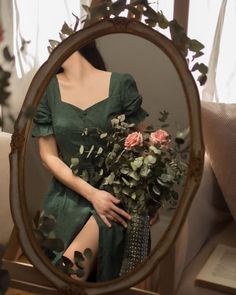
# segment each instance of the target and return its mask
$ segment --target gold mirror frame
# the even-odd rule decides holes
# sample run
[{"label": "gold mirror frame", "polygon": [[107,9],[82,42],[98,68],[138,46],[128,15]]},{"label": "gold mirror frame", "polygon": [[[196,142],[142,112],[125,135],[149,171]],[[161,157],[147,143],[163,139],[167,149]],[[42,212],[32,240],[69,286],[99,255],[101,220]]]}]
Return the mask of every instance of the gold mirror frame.
[{"label": "gold mirror frame", "polygon": [[[40,68],[34,77],[29,88],[22,108],[15,125],[11,144],[10,163],[10,197],[12,214],[20,242],[25,254],[35,267],[57,288],[59,293],[76,294],[91,294],[96,295],[103,294],[107,294],[129,288],[141,281],[151,273],[166,254],[175,241],[186,216],[189,208],[200,182],[203,168],[204,156],[204,148],[201,130],[200,109],[200,102],[197,87],[185,59],[169,39],[153,29],[136,20],[118,17],[112,19],[102,20],[90,26],[75,33],[62,42],[52,53],[49,58]],[[96,38],[115,33],[123,33],[132,34],[143,38],[151,42],[163,51],[169,58],[172,62],[179,76],[186,98],[190,128],[190,136],[191,142],[189,160],[189,165],[185,187],[174,216],[166,231],[147,259],[132,272],[126,276],[110,281],[102,283],[82,283],[70,278],[63,274],[53,266],[43,253],[37,244],[31,228],[30,223],[25,196],[24,179],[24,166],[26,145],[32,123],[25,115],[25,111],[30,107],[36,108],[51,78],[56,72],[60,66],[74,51],[87,44]]]}]

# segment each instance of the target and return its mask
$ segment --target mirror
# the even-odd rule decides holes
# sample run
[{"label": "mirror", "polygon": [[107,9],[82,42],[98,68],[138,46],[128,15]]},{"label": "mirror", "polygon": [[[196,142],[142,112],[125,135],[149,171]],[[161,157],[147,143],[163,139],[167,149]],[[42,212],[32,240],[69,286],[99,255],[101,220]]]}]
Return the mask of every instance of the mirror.
[{"label": "mirror", "polygon": [[[32,230],[32,221],[41,205],[51,180],[51,176],[43,167],[40,160],[37,142],[31,138],[32,126],[32,120],[27,120],[24,115],[25,109],[29,106],[35,106],[39,103],[43,93],[64,61],[77,49],[90,42],[96,40],[97,46],[104,60],[107,70],[119,76],[118,73],[129,73],[134,77],[140,94],[143,98],[142,106],[149,114],[145,121],[154,126],[154,130],[160,128],[159,111],[168,111],[169,134],[174,135],[176,131],[190,128],[190,149],[185,160],[187,165],[184,186],[178,188],[179,194],[178,204],[171,210],[172,205],[166,201],[165,207],[160,209],[159,221],[151,227],[151,252],[147,258],[124,276],[115,276],[111,278],[116,280],[116,284],[109,280],[105,279],[106,284],[100,285],[96,284],[96,294],[101,294],[105,290],[117,290],[130,286],[129,276],[133,276],[133,283],[148,275],[156,265],[174,239],[200,180],[203,158],[203,147],[200,129],[198,93],[194,82],[184,59],[169,40],[155,31],[138,22],[119,18],[112,20],[107,20],[76,33],[61,43],[52,54],[49,59],[40,69],[33,80],[30,87],[21,113],[16,126],[15,137],[13,141],[12,166],[18,173],[18,178],[12,178],[12,203],[13,213],[18,222],[19,236],[24,250],[33,263],[37,263],[38,269],[46,274],[51,281],[60,289],[68,283],[80,286],[78,281],[65,275],[51,263],[49,259],[44,255]],[[86,288],[93,288],[91,283],[85,283]],[[15,164],[19,158],[19,167]],[[21,199],[21,206],[18,205]]]}]

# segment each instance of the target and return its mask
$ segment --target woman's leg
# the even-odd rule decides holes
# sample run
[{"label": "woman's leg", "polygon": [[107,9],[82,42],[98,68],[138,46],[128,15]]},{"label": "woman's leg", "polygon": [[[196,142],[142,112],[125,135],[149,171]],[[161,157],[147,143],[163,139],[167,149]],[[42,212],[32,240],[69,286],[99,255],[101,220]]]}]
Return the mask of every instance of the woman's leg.
[{"label": "woman's leg", "polygon": [[[98,247],[99,233],[99,229],[96,221],[94,217],[92,216],[91,216],[83,228],[68,247],[63,255],[70,259],[70,260],[74,262],[74,252],[77,251],[83,253],[86,248],[87,248],[91,249],[92,253],[92,255],[91,259],[86,259],[83,261],[85,273],[83,277],[77,277],[76,275],[72,275],[73,278],[78,280],[85,281],[86,281],[88,277],[92,271],[95,264],[97,255]],[[74,269],[76,270],[78,268],[74,265]]]}]

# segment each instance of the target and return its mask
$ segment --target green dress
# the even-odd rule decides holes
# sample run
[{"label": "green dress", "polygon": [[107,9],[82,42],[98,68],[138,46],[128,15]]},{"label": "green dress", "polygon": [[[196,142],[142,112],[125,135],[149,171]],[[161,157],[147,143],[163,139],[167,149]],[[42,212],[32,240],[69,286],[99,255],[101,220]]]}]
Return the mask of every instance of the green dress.
[{"label": "green dress", "polygon": [[[98,127],[105,132],[110,130],[112,117],[119,114],[125,114],[128,121],[136,124],[144,120],[148,114],[141,106],[143,97],[139,94],[136,83],[132,75],[125,73],[112,72],[109,89],[109,96],[102,100],[83,110],[76,106],[62,101],[56,76],[53,76],[40,102],[36,113],[34,117],[34,126],[32,132],[33,137],[45,136],[54,134],[57,144],[60,158],[69,166],[71,158],[77,153],[81,144],[88,148],[92,145],[99,146],[99,138],[95,136],[82,136],[82,131],[86,128],[94,128]],[[108,228],[99,217],[90,202],[86,199],[60,182],[55,178],[53,178],[42,204],[42,208],[46,214],[52,214],[56,219],[55,235],[63,241],[66,249],[83,227],[91,215],[93,215],[99,227],[99,245],[95,281],[106,281],[118,277],[121,265],[124,243],[125,230],[123,226],[112,221],[112,228]],[[87,169],[93,164],[87,160],[79,164]],[[57,255],[58,260],[63,254],[63,252]]]}]

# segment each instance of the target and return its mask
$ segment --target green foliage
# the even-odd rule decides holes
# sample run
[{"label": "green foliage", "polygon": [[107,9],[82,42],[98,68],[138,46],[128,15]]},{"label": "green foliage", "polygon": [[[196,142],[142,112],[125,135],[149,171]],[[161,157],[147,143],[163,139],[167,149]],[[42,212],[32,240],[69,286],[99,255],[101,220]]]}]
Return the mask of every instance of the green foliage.
[{"label": "green foliage", "polygon": [[[90,7],[86,5],[81,5],[86,13],[85,18],[82,20],[73,14],[76,19],[76,23],[73,30],[65,21],[59,34],[61,40],[64,40],[66,36],[68,36],[76,32],[79,22],[84,23],[84,27],[90,26],[90,25],[103,19],[108,19],[112,17],[117,17],[126,9],[138,19],[142,19],[144,15],[144,23],[149,26],[155,29],[157,27],[164,29],[169,29],[172,41],[188,61],[187,56],[190,51],[192,54],[192,62],[203,55],[202,49],[204,49],[204,45],[196,39],[190,39],[187,35],[183,27],[174,19],[170,21],[166,18],[162,11],[155,11],[146,0],[131,1],[128,5],[126,0],[118,0],[114,2],[107,0],[101,2],[97,5]],[[207,81],[207,66],[205,65],[196,63],[193,67],[191,71],[199,71],[200,74],[197,80],[198,80],[201,86]],[[54,48],[58,45],[59,41],[53,40],[49,40],[50,45],[48,49],[51,54]]]},{"label": "green foliage", "polygon": [[[74,275],[76,275],[81,278],[82,277],[85,275],[85,269],[84,264],[86,261],[87,260],[91,260],[93,255],[92,251],[90,248],[86,248],[82,253],[79,251],[74,251],[74,263],[71,260],[64,256],[63,256],[57,261],[56,266],[61,271],[69,276],[73,274]],[[74,267],[74,264],[75,264],[76,267]]]},{"label": "green foliage", "polygon": [[54,216],[50,215],[45,215],[44,211],[40,212],[38,211],[34,219],[33,225],[33,229],[35,237],[38,241],[39,245],[49,259],[52,260],[56,257],[56,253],[60,252],[64,250],[64,245],[63,241],[55,236],[54,229],[56,224],[56,220]]},{"label": "green foliage", "polygon": [[[141,213],[145,212],[151,214],[161,206],[164,200],[172,203],[174,195],[176,198],[176,186],[182,182],[185,176],[186,168],[185,160],[187,159],[188,151],[188,146],[186,142],[188,138],[189,129],[183,130],[179,130],[171,143],[167,132],[168,146],[162,146],[159,142],[150,144],[150,137],[151,133],[156,131],[151,125],[142,133],[143,143],[127,149],[125,145],[126,138],[135,131],[134,125],[127,122],[124,114],[112,118],[111,122],[112,128],[105,134],[102,130],[87,130],[86,136],[94,136],[94,133],[101,141],[101,146],[92,146],[92,148],[87,147],[82,154],[78,152],[71,160],[78,159],[77,165],[70,167],[78,171],[78,175],[91,184],[96,184],[96,187],[106,190],[118,198],[125,209],[130,213],[138,212]],[[162,111],[159,118],[161,125],[166,124],[168,116],[168,112]],[[88,157],[92,164],[92,168],[86,169],[82,169],[83,163]]]}]

